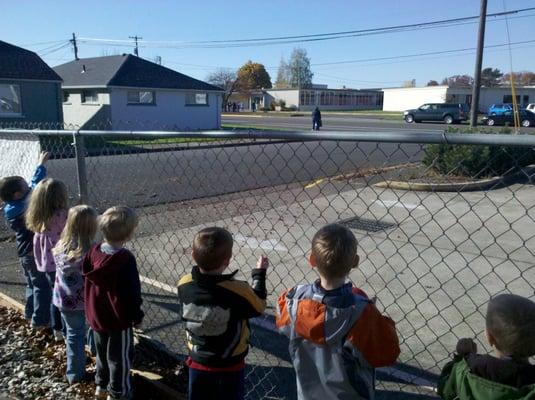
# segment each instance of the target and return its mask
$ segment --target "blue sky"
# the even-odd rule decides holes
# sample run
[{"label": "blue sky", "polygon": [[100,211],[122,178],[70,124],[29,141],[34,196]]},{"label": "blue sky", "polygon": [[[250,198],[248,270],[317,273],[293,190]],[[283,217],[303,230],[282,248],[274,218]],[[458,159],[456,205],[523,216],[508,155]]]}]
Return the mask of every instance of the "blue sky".
[{"label": "blue sky", "polygon": [[[150,41],[168,40],[185,41],[235,39],[321,33],[372,28],[475,15],[479,13],[479,0],[381,0],[370,0],[218,1],[211,0],[191,1],[76,1],[36,1],[32,0],[13,2],[2,0],[3,18],[0,27],[0,39],[42,53],[48,53],[56,44],[43,42],[68,40],[74,31],[79,37],[125,39],[136,34]],[[439,80],[454,74],[474,74],[474,53],[423,57],[418,59],[367,62],[338,65],[317,66],[313,64],[328,62],[365,59],[475,47],[477,32],[477,23],[459,26],[309,43],[222,49],[180,49],[140,47],[140,56],[150,59],[160,55],[164,65],[200,79],[218,67],[238,67],[249,59],[265,64],[274,82],[281,57],[288,58],[293,48],[298,46],[306,49],[313,65],[314,82],[327,84],[331,87],[345,86],[354,88],[397,86],[406,80],[415,79],[420,87],[431,79]],[[511,42],[535,40],[535,10],[510,21]],[[535,43],[516,46],[512,52],[514,70],[534,70]],[[81,58],[134,51],[130,47],[100,45],[80,43],[79,54]],[[488,19],[486,45],[507,43],[506,26],[503,20]],[[509,54],[506,48],[486,50],[483,65],[509,70]],[[52,66],[74,59],[71,47],[66,47],[42,57]],[[535,7],[535,0],[505,0],[506,10]],[[504,11],[504,0],[488,0],[488,13]]]}]

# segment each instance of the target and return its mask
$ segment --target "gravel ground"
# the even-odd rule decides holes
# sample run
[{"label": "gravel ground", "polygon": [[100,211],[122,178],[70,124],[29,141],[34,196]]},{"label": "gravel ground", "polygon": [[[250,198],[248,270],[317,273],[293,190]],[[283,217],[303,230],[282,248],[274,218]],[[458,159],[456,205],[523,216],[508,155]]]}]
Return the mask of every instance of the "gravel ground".
[{"label": "gravel ground", "polygon": [[[69,386],[64,376],[65,366],[65,348],[63,343],[55,343],[51,333],[33,331],[26,320],[16,311],[0,306],[0,398],[41,400],[48,399],[92,399],[95,389],[92,381]],[[88,365],[89,378],[94,372],[94,365]]]},{"label": "gravel ground", "polygon": [[[59,343],[54,342],[51,332],[37,332],[31,329],[28,323],[18,311],[0,306],[0,400],[9,399],[23,400],[28,399],[36,400],[55,399],[83,400],[94,398],[95,386],[93,382],[95,369],[94,359],[88,357],[89,362],[86,368],[88,381],[69,386],[64,376],[66,365],[65,347],[63,342]],[[166,384],[179,392],[185,393],[187,389],[187,370],[177,358],[163,348],[161,344],[152,341],[143,335],[136,335],[134,369],[152,372],[162,376],[162,383]],[[139,381],[134,379],[134,390],[135,398],[144,400],[157,399],[153,393],[146,393],[151,390],[145,385],[138,385]]]}]

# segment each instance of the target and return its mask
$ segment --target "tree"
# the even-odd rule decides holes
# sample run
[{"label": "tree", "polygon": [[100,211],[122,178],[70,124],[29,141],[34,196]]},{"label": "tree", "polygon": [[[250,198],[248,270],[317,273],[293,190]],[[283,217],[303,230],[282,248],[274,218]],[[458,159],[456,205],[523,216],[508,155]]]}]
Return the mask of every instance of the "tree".
[{"label": "tree", "polygon": [[289,64],[283,59],[285,58],[281,58],[277,74],[277,77],[275,83],[275,87],[278,88],[286,88],[290,87],[290,71]]},{"label": "tree", "polygon": [[208,82],[225,90],[225,92],[223,95],[222,102],[223,108],[228,102],[228,100],[232,94],[237,88],[237,75],[235,71],[228,70],[228,69],[221,68],[209,74],[206,79]]},{"label": "tree", "polygon": [[496,69],[488,68],[484,68],[481,72],[481,84],[482,86],[491,87],[499,86],[501,78],[503,77],[503,74],[499,69],[495,68]]},{"label": "tree", "polygon": [[[531,71],[522,71],[513,73],[514,81],[517,85],[528,86],[535,85],[535,73]],[[505,73],[502,78],[502,83],[509,84],[511,83],[511,73]]]},{"label": "tree", "polygon": [[268,88],[272,88],[271,79],[263,64],[251,62],[250,60],[240,68],[237,73],[237,84],[238,90],[242,91],[247,92],[257,89]]},{"label": "tree", "polygon": [[427,82],[426,86],[437,86],[440,84],[435,80],[431,80]]},{"label": "tree", "polygon": [[412,87],[416,87],[416,80],[414,79],[410,80],[408,80],[403,82],[402,87],[410,88]]},{"label": "tree", "polygon": [[442,83],[440,84],[445,85],[447,85],[451,87],[460,86],[472,86],[474,81],[473,77],[472,77],[468,75],[454,75],[443,79]]},{"label": "tree", "polygon": [[312,85],[313,74],[310,67],[310,60],[305,49],[295,48],[292,53],[288,64],[289,72],[289,86],[293,88],[304,88],[311,87]]}]

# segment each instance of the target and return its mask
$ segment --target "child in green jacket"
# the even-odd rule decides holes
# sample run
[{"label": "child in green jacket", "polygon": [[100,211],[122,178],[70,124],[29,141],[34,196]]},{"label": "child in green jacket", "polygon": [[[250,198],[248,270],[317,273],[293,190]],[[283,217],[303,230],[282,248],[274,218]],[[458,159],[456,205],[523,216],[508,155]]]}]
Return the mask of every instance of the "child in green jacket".
[{"label": "child in green jacket", "polygon": [[438,392],[443,399],[504,400],[526,400],[535,399],[535,365],[529,364],[529,358],[535,356],[535,303],[529,299],[512,294],[501,294],[491,299],[488,306],[486,318],[486,334],[488,342],[494,349],[496,356],[477,354],[477,345],[470,339],[459,339],[454,360],[445,365],[440,378]]}]

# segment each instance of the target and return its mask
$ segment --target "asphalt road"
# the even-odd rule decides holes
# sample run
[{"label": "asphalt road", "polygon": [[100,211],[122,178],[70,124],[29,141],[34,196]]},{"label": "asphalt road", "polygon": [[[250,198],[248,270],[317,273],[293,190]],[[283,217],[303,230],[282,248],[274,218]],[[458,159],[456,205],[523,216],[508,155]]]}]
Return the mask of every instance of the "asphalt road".
[{"label": "asphalt road", "polygon": [[[269,143],[230,147],[193,148],[152,153],[141,153],[86,157],[89,202],[101,209],[116,204],[125,204],[138,207],[207,197],[297,182],[312,182],[325,177],[354,172],[371,167],[375,168],[420,161],[423,146],[411,144],[381,143],[360,143],[325,141],[313,142]],[[77,194],[76,168],[74,159],[60,159],[49,161],[49,175],[66,182],[72,194]]]},{"label": "asphalt road", "polygon": [[[323,125],[322,129],[327,130],[393,132],[398,131],[406,132],[415,131],[433,131],[442,132],[447,127],[443,122],[431,123],[422,123],[406,124],[400,117],[400,121],[381,119],[372,116],[338,115],[324,115],[322,118]],[[278,116],[242,114],[237,114],[229,115],[227,114],[222,117],[222,124],[240,125],[251,126],[251,125],[266,126],[277,128],[307,130],[311,129],[311,118],[309,115],[292,117],[288,116]]]}]

